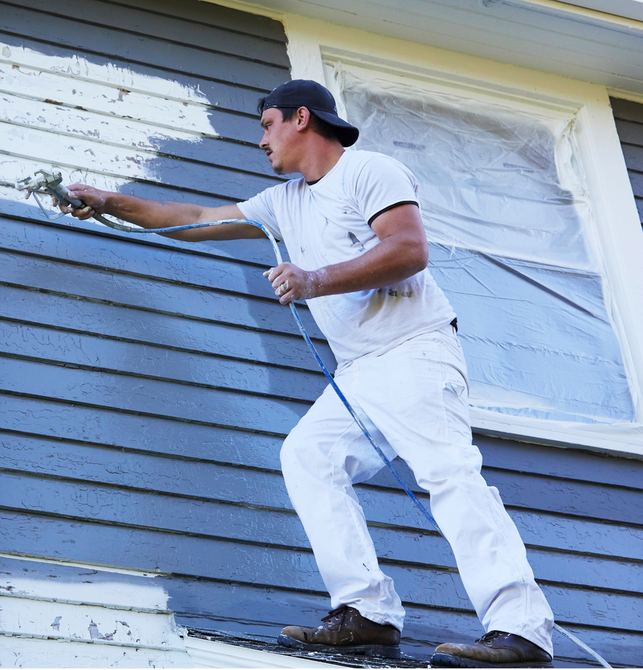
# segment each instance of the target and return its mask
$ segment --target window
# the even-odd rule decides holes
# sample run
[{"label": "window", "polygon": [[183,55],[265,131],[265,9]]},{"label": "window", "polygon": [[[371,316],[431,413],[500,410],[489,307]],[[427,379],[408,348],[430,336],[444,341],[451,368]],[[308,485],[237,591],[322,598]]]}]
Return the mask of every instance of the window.
[{"label": "window", "polygon": [[530,426],[547,425],[562,433],[579,428],[614,434],[636,429],[637,389],[597,236],[594,200],[586,179],[576,131],[578,109],[543,105],[508,103],[498,97],[429,84],[333,61],[333,77],[348,119],[362,130],[356,149],[386,152],[412,168],[420,182],[423,216],[431,248],[430,269],[458,313],[463,346],[469,367],[473,423],[491,423],[500,416],[508,427],[525,418]]}]

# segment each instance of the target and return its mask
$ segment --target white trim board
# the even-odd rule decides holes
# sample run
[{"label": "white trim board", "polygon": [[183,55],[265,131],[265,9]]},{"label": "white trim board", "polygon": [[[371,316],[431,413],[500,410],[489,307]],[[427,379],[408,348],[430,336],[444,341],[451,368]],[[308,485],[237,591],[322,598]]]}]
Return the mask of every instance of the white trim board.
[{"label": "white trim board", "polygon": [[[621,27],[643,28],[640,24],[643,20],[643,0],[528,0],[481,0],[481,4],[491,7],[496,4],[512,4],[526,7],[530,6],[548,10],[559,15],[581,16],[599,23]],[[292,0],[266,0],[266,4],[262,4],[243,0],[202,0],[215,4],[279,20],[286,14],[291,13],[294,6]],[[323,3],[316,3],[323,7]]]},{"label": "white trim board", "polygon": [[[467,54],[494,62],[511,64],[523,68],[547,72],[643,94],[643,62],[632,55],[643,51],[643,21],[607,12],[608,1],[596,0],[591,8],[552,0],[407,0],[403,4],[378,0],[320,0],[314,3],[297,0],[266,0],[254,3],[237,0],[218,0],[228,7],[260,14],[279,20],[297,14],[302,20],[325,22],[340,28],[370,32],[376,45],[380,38],[390,38]],[[631,8],[639,9],[634,0],[620,0]]]}]

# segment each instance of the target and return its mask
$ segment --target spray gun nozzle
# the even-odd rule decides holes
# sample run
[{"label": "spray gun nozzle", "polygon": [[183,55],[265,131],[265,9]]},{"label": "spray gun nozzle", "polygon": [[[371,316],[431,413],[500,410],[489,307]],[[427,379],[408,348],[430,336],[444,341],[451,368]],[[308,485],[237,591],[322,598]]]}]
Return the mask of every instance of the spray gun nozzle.
[{"label": "spray gun nozzle", "polygon": [[43,193],[55,196],[54,190],[62,183],[62,176],[60,172],[54,173],[50,173],[44,170],[38,170],[33,177],[31,176],[17,180],[15,184],[16,189],[22,191],[26,191],[25,198],[28,199],[32,194]]}]

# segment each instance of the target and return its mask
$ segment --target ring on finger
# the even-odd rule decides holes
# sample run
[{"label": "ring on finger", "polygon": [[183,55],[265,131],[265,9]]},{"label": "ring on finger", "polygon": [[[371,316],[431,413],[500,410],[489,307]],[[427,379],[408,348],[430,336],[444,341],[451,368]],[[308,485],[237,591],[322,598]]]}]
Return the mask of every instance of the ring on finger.
[{"label": "ring on finger", "polygon": [[288,283],[287,281],[280,285],[279,290],[280,295],[283,295],[289,290]]}]

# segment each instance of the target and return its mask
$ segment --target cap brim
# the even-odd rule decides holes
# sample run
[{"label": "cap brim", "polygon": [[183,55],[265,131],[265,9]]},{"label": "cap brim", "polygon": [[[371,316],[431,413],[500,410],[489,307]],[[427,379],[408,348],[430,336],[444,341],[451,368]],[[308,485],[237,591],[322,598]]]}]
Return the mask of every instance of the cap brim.
[{"label": "cap brim", "polygon": [[327,123],[335,127],[338,139],[344,147],[352,146],[357,140],[359,136],[359,130],[336,115],[325,111],[315,109],[311,109],[310,111]]}]

